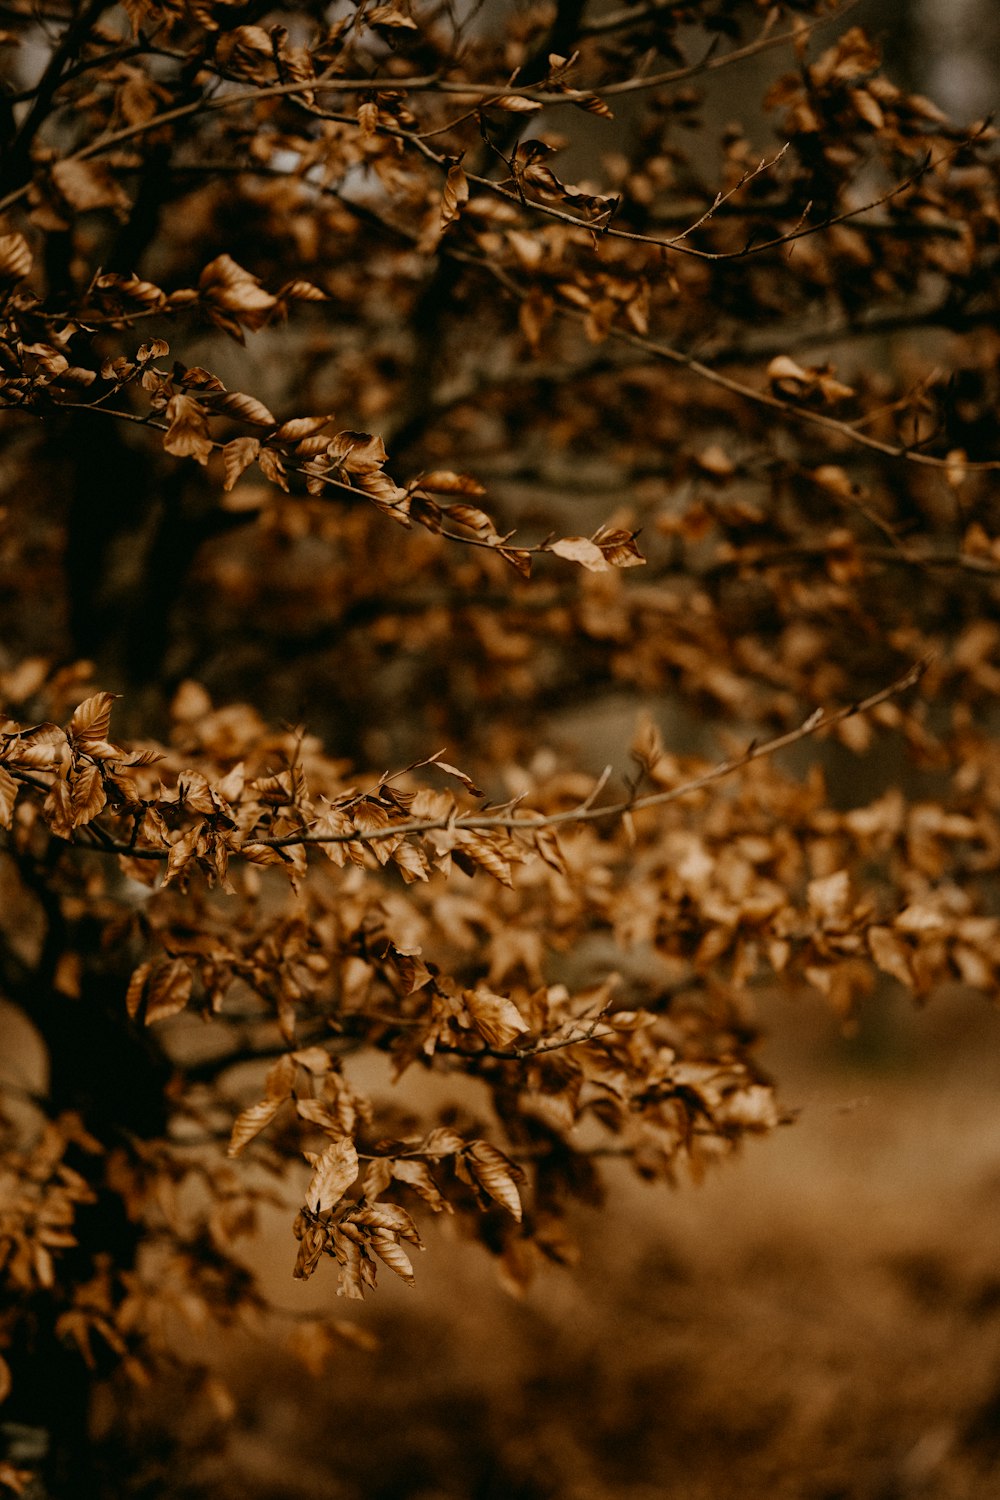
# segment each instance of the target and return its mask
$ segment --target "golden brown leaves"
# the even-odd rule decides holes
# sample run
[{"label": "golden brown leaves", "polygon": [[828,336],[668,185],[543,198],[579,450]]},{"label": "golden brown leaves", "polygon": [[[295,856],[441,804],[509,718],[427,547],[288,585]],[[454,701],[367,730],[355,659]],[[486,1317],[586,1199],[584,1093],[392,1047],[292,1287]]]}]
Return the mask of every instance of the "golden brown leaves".
[{"label": "golden brown leaves", "polygon": [[60,1251],[71,1248],[77,1244],[74,1227],[78,1207],[95,1202],[95,1191],[80,1173],[63,1160],[72,1144],[91,1157],[99,1156],[102,1147],[84,1130],[77,1115],[67,1114],[46,1123],[31,1148],[20,1150],[8,1145],[0,1164],[0,1241],[4,1246],[2,1272],[8,1288],[21,1295],[54,1288]]},{"label": "golden brown leaves", "polygon": [[254,330],[264,327],[277,305],[277,299],[265,290],[258,280],[224,253],[205,266],[199,279],[199,291],[212,321],[242,342],[242,326]]},{"label": "golden brown leaves", "polygon": [[126,1009],[131,1017],[140,1019],[146,1024],[152,1024],[178,1014],[187,1007],[193,988],[193,975],[189,966],[183,959],[175,958],[155,964],[147,961],[134,971],[126,993]]}]

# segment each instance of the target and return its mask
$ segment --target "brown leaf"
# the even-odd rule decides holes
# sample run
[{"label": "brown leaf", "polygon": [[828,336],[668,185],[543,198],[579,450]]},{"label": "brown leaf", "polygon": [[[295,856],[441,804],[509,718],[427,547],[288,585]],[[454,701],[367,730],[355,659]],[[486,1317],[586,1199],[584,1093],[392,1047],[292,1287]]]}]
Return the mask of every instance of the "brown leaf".
[{"label": "brown leaf", "polygon": [[312,1158],[313,1172],[305,1197],[306,1206],[315,1213],[327,1211],[335,1206],[358,1175],[358,1157],[354,1142],[347,1136],[343,1136],[328,1145],[319,1156]]},{"label": "brown leaf", "polygon": [[519,549],[512,549],[501,546],[496,549],[501,557],[518,572],[520,576],[526,579],[531,577],[531,554],[525,550]]},{"label": "brown leaf", "polygon": [[468,775],[453,765],[445,761],[440,756],[434,755],[429,762],[438,769],[455,778],[476,798],[482,798],[487,794],[478,788]]},{"label": "brown leaf", "polygon": [[434,1182],[427,1164],[422,1161],[404,1158],[391,1161],[391,1173],[392,1177],[408,1186],[435,1212],[452,1212],[451,1206],[443,1196]]},{"label": "brown leaf", "polygon": [[462,1160],[467,1166],[477,1184],[519,1222],[522,1218],[522,1208],[516,1184],[524,1174],[499,1150],[486,1141],[479,1140],[470,1144],[463,1153]]},{"label": "brown leaf", "polygon": [[878,967],[898,980],[906,987],[913,988],[914,978],[911,962],[911,949],[904,939],[887,927],[883,926],[874,926],[868,929],[867,938],[870,952]]},{"label": "brown leaf", "polygon": [[779,355],[772,359],[767,368],[768,380],[786,394],[798,395],[812,388],[814,384],[814,378],[811,373],[799,365],[787,355]]},{"label": "brown leaf", "polygon": [[368,1226],[378,1231],[397,1235],[418,1248],[424,1248],[419,1233],[411,1216],[401,1205],[393,1203],[376,1203],[351,1211],[350,1222]]},{"label": "brown leaf", "polygon": [[592,540],[581,537],[568,537],[549,543],[546,550],[566,559],[580,564],[590,571],[601,572],[608,570],[609,564],[600,546]]},{"label": "brown leaf", "polygon": [[212,261],[204,268],[199,278],[199,289],[205,302],[233,315],[237,322],[253,330],[264,326],[277,304],[277,299],[263,288],[258,280],[225,253]]},{"label": "brown leaf", "polygon": [[418,30],[417,24],[412,18],[391,5],[385,4],[373,8],[364,13],[364,20],[366,24],[374,28],[379,28],[391,31],[403,29],[410,30]]},{"label": "brown leaf", "polygon": [[392,945],[386,954],[386,958],[398,975],[402,983],[402,995],[409,995],[429,984],[433,977],[431,971],[419,956],[419,949],[412,953],[405,952]]},{"label": "brown leaf", "polygon": [[85,699],[76,709],[68,727],[68,734],[86,747],[91,742],[102,742],[107,740],[110,724],[110,717],[113,706],[119,695],[106,692],[99,692]]},{"label": "brown leaf", "polygon": [[327,415],[291,419],[281,425],[273,435],[272,441],[287,443],[297,443],[322,431],[333,419]]},{"label": "brown leaf", "polygon": [[447,470],[435,470],[421,475],[417,482],[420,488],[436,493],[471,495],[477,496],[485,493],[485,487],[471,476]]},{"label": "brown leaf", "polygon": [[836,923],[842,921],[848,913],[850,900],[850,885],[848,871],[840,870],[828,876],[809,881],[807,892],[810,913],[820,921]]},{"label": "brown leaf", "polygon": [[255,460],[260,450],[260,443],[258,439],[250,437],[241,437],[226,443],[223,448],[223,454],[225,469],[224,489],[227,493],[232,490],[239,479],[245,471]]},{"label": "brown leaf", "polygon": [[387,455],[382,439],[372,434],[352,431],[341,431],[331,440],[328,449],[329,456],[349,473],[367,475],[374,474],[385,463]]},{"label": "brown leaf", "polygon": [[61,196],[70,207],[79,213],[105,208],[124,210],[129,207],[129,200],[124,190],[107,164],[93,160],[65,159],[54,163],[51,168],[51,176]]},{"label": "brown leaf", "polygon": [[442,229],[457,220],[469,197],[469,185],[465,172],[460,164],[456,163],[449,168],[443,193],[441,207],[440,224]]},{"label": "brown leaf", "polygon": [[67,781],[69,792],[71,813],[70,818],[71,827],[76,828],[87,825],[105,808],[107,797],[99,767],[91,763],[85,763],[72,772]]},{"label": "brown leaf", "polygon": [[202,834],[202,827],[196,824],[171,843],[162,883],[164,887],[171,883],[184,872],[195,857]]},{"label": "brown leaf", "polygon": [[192,991],[193,979],[191,969],[183,959],[175,958],[155,967],[149,977],[146,989],[145,1021],[149,1025],[179,1013],[185,1009]]},{"label": "brown leaf", "polygon": [[408,884],[418,881],[427,881],[430,877],[430,867],[427,857],[419,846],[404,840],[392,849],[391,854],[392,861],[397,867],[404,881]]},{"label": "brown leaf", "polygon": [[373,1250],[388,1267],[408,1285],[414,1285],[412,1265],[407,1254],[399,1244],[388,1234],[377,1232],[371,1236],[370,1243]]},{"label": "brown leaf", "polygon": [[259,1101],[242,1111],[234,1123],[227,1153],[231,1158],[239,1155],[248,1143],[253,1139],[274,1119],[284,1102],[282,1098],[272,1098]]},{"label": "brown leaf", "polygon": [[525,98],[519,95],[513,94],[499,96],[484,102],[483,108],[497,109],[511,113],[534,113],[539,111],[544,107],[541,102]]},{"label": "brown leaf", "polygon": [[593,541],[607,562],[613,567],[628,568],[645,564],[645,559],[639,550],[636,539],[636,534],[623,529],[603,529],[594,535]]},{"label": "brown leaf", "polygon": [[491,518],[479,508],[468,504],[457,503],[443,508],[445,514],[451,522],[466,527],[482,537],[491,537],[496,535],[495,527]]},{"label": "brown leaf", "polygon": [[274,427],[275,418],[267,406],[256,398],[240,392],[226,392],[211,398],[211,405],[214,412],[224,413],[247,423],[262,427]]},{"label": "brown leaf", "polygon": [[315,302],[328,300],[328,294],[313,283],[302,278],[295,278],[282,286],[277,294],[279,300]]},{"label": "brown leaf", "polygon": [[304,1068],[314,1075],[323,1075],[330,1070],[332,1063],[331,1055],[321,1046],[316,1045],[297,1050],[291,1054],[292,1058],[297,1065]]},{"label": "brown leaf", "polygon": [[469,990],[463,991],[463,998],[476,1028],[488,1046],[500,1049],[508,1049],[518,1036],[530,1030],[516,1007],[509,999],[480,988],[474,991]]},{"label": "brown leaf", "polygon": [[31,252],[23,235],[18,233],[0,235],[0,278],[9,282],[15,282],[23,279],[30,273],[33,261]]},{"label": "brown leaf", "polygon": [[207,425],[205,409],[192,397],[184,393],[177,393],[168,402],[166,413],[170,426],[163,438],[164,450],[176,456],[191,456],[201,465],[207,464],[212,452],[212,444]]},{"label": "brown leaf", "polygon": [[513,888],[510,862],[500,851],[498,838],[462,828],[458,834],[458,844],[454,853],[460,853],[484,869],[503,885]]},{"label": "brown leaf", "polygon": [[145,990],[146,981],[152,969],[152,963],[148,961],[138,966],[134,971],[130,979],[126,994],[126,1007],[128,1015],[133,1019],[137,1016]]},{"label": "brown leaf", "polygon": [[261,448],[257,456],[257,460],[262,473],[268,480],[277,485],[285,492],[289,492],[289,486],[284,466],[279,455],[267,446]]},{"label": "brown leaf", "polygon": [[19,784],[4,767],[0,766],[0,826],[10,829],[13,819],[15,804],[19,788]]},{"label": "brown leaf", "polygon": [[613,112],[603,99],[594,93],[574,91],[571,96],[571,101],[574,106],[599,117],[609,119],[614,119]]}]

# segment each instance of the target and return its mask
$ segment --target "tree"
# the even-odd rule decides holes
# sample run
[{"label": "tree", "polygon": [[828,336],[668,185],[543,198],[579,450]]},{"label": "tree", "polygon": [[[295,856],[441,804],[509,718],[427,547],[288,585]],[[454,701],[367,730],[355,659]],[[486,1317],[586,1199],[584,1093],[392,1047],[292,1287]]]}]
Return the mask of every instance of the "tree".
[{"label": "tree", "polygon": [[[882,75],[876,44],[820,1],[531,6],[236,4],[223,0],[89,0],[46,8],[6,5],[0,257],[5,461],[0,973],[10,1031],[25,1021],[45,1052],[37,1078],[5,1074],[0,1182],[0,1370],[8,1427],[46,1433],[48,1482],[86,1493],[86,1392],[116,1364],[141,1381],[176,1354],[162,1328],[174,1311],[229,1322],[267,1300],[239,1257],[261,1204],[296,1199],[294,1275],[334,1274],[346,1299],[363,1299],[382,1267],[407,1281],[433,1216],[452,1215],[519,1287],[547,1262],[572,1262],[567,1206],[601,1200],[601,1158],[620,1155],[652,1181],[695,1173],[782,1118],[773,1086],[753,1062],[755,988],[818,989],[848,1025],[858,998],[891,981],[923,999],[945,982],[996,992],[999,831],[995,713],[1000,518],[996,498],[998,159],[990,125],[957,126]],[[566,709],[621,690],[661,709],[635,731],[632,768],[597,775],[550,746]],[[766,72],[763,115],[713,131],[701,118],[740,79]],[[362,1328],[336,1318],[295,1327],[295,1345],[312,1367]],[[0,1480],[16,1492],[30,1475],[11,1447]],[[362,1088],[358,1066],[384,1057],[386,1086]]]}]

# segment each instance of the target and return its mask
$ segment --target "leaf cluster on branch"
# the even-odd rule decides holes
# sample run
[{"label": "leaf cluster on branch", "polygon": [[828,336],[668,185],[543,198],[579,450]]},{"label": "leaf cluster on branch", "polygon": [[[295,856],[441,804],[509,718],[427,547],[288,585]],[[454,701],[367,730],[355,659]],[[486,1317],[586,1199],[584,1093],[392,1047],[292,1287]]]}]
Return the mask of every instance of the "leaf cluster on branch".
[{"label": "leaf cluster on branch", "polygon": [[[34,1356],[73,1348],[97,1378],[119,1363],[138,1381],[171,1356],[170,1321],[267,1319],[267,1299],[240,1254],[265,1207],[289,1212],[302,1280],[330,1259],[344,1297],[362,1299],[383,1265],[408,1283],[429,1222],[443,1214],[494,1254],[507,1286],[522,1290],[543,1263],[573,1264],[572,1203],[600,1203],[605,1157],[663,1183],[693,1173],[786,1117],[754,1057],[756,991],[820,992],[844,1025],[889,980],[925,1000],[944,984],[996,993],[1000,803],[995,703],[1000,677],[998,155],[990,122],[959,125],[885,76],[859,7],[812,0],[597,5],[233,5],[230,0],[87,0],[78,6],[7,0],[0,116],[0,402],[7,497],[0,518],[0,999],[43,1045],[38,1079],[0,1072],[0,1399]],[[631,771],[574,761],[568,724],[595,702],[617,727],[623,701],[651,710],[634,734]],[[291,1340],[310,1368],[365,1331],[336,1319],[297,1324]],[[719,89],[745,93],[749,124],[704,125]]]}]

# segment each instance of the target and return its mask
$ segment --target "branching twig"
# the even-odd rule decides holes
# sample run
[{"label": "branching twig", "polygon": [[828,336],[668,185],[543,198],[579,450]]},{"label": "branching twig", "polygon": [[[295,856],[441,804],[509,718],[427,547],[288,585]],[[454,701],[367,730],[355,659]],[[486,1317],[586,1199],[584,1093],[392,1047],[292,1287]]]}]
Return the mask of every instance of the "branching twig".
[{"label": "branching twig", "polygon": [[[597,806],[594,791],[571,809],[553,813],[518,813],[513,807],[498,813],[470,813],[392,823],[380,828],[325,834],[304,831],[278,836],[249,837],[249,842],[280,852],[291,848],[353,843],[370,845],[392,839],[423,835],[439,831],[506,831],[513,834],[529,834],[544,830],[614,819],[676,802],[722,780],[758,760],[763,759],[896,697],[919,681],[930,661],[923,659],[890,685],[853,704],[832,711],[817,710],[796,728],[762,742],[753,742],[746,751],[672,788]],[[170,857],[171,848],[140,848],[120,840],[95,821],[77,831],[77,843],[96,852],[125,855],[129,858],[162,862]],[[238,847],[230,852],[238,858]],[[599,785],[607,780],[603,773]]]},{"label": "branching twig", "polygon": [[[751,404],[777,412],[785,419],[821,428],[857,445],[891,458],[900,459],[945,472],[955,466],[954,460],[924,453],[902,444],[894,444],[872,437],[849,422],[793,403],[771,393],[754,388],[707,365],[689,353],[613,324],[607,331],[607,337],[645,352],[650,357],[686,369],[708,383],[725,390]],[[512,276],[492,260],[452,249],[451,255],[486,272],[521,301],[529,295]],[[962,459],[960,467],[969,473],[1000,471],[1000,459],[975,461]],[[555,309],[560,316],[581,323],[586,323],[586,312],[567,303],[557,303]]]}]

